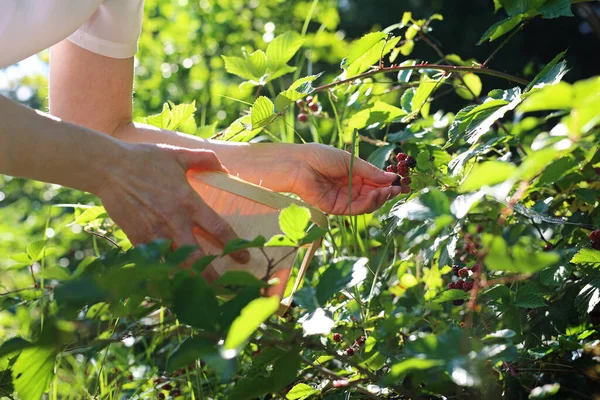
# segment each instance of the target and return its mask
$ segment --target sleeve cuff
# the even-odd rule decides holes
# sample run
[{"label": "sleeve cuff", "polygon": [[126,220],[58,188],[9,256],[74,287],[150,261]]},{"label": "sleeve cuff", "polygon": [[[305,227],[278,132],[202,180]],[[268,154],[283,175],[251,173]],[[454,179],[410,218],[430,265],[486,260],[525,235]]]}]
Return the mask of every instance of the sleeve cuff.
[{"label": "sleeve cuff", "polygon": [[68,40],[80,47],[97,54],[112,58],[117,58],[121,59],[133,57],[137,53],[138,47],[137,42],[128,44],[129,43],[117,43],[105,40],[92,35],[82,30],[78,30],[68,37]]}]

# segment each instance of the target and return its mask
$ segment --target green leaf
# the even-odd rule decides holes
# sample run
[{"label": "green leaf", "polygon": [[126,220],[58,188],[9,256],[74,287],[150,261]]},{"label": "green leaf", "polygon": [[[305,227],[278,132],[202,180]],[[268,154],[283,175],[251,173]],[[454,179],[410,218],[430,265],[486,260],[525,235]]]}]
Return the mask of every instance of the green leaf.
[{"label": "green leaf", "polygon": [[196,133],[197,128],[194,116],[196,111],[195,102],[194,100],[193,102],[188,104],[186,103],[175,105],[170,103],[171,107],[170,114],[170,120],[167,129],[172,130],[177,130],[185,133],[192,134]]},{"label": "green leaf", "polygon": [[246,271],[240,270],[232,270],[226,272],[222,275],[217,278],[213,284],[215,286],[255,286],[262,287],[266,285],[263,281],[257,278],[257,277]]},{"label": "green leaf", "polygon": [[8,369],[0,370],[0,397],[8,397],[12,395],[14,391],[14,387],[12,381],[12,370]]},{"label": "green leaf", "polygon": [[541,271],[539,275],[540,277],[540,282],[544,285],[548,287],[554,287],[562,285],[572,274],[572,267],[568,264],[564,265],[559,265],[547,268]]},{"label": "green leaf", "polygon": [[516,336],[516,332],[513,331],[508,329],[504,329],[491,333],[485,336],[482,340],[485,341],[490,341],[505,340],[510,339]]},{"label": "green leaf", "polygon": [[273,118],[271,118],[274,114],[274,104],[267,97],[261,96],[256,99],[251,109],[251,129],[255,129],[263,126],[267,124]]},{"label": "green leaf", "polygon": [[66,280],[71,279],[71,276],[69,272],[66,268],[59,266],[52,266],[44,268],[41,274],[45,279]]},{"label": "green leaf", "polygon": [[247,67],[250,70],[254,77],[262,78],[266,71],[267,66],[266,55],[262,50],[257,50],[249,55],[245,54],[247,63]]},{"label": "green leaf", "polygon": [[480,137],[489,132],[493,124],[498,120],[504,116],[507,112],[512,110],[521,102],[521,98],[518,97],[509,103],[502,100],[493,100],[487,101],[483,104],[476,107],[470,111],[470,118],[468,126],[464,132],[467,138],[467,143],[473,144],[478,141]]},{"label": "green leaf", "polygon": [[346,59],[347,64],[350,64],[356,61],[377,44],[385,40],[388,34],[381,32],[373,32],[368,34],[367,34],[350,45]]},{"label": "green leaf", "polygon": [[533,11],[546,2],[546,0],[499,0],[499,2],[506,11],[509,16],[512,16],[517,14],[521,14],[525,13],[529,11]]},{"label": "green leaf", "polygon": [[295,242],[301,240],[306,234],[306,229],[310,221],[310,211],[306,208],[292,204],[280,212],[279,219],[280,230],[290,239]]},{"label": "green leaf", "polygon": [[444,291],[433,300],[434,303],[439,303],[456,300],[466,300],[470,298],[470,293],[457,289],[451,289]]},{"label": "green leaf", "polygon": [[227,255],[237,251],[250,248],[255,248],[262,247],[266,244],[266,239],[262,236],[257,236],[254,240],[250,241],[244,239],[238,238],[230,241],[224,246],[222,255]]},{"label": "green leaf", "polygon": [[20,399],[25,400],[39,400],[48,388],[53,376],[54,363],[57,354],[54,348],[48,347],[32,347],[22,351],[17,360],[13,368],[13,382]]},{"label": "green leaf", "polygon": [[532,179],[542,172],[546,167],[550,166],[560,153],[554,148],[552,147],[531,152],[514,173],[514,179],[530,180]]},{"label": "green leaf", "polygon": [[319,304],[323,306],[333,297],[338,294],[341,290],[358,285],[367,277],[367,271],[366,264],[368,260],[365,258],[342,258],[335,261],[327,267],[319,279],[316,289],[316,297]]},{"label": "green leaf", "polygon": [[377,148],[368,158],[367,161],[379,168],[382,169],[384,168],[392,152],[396,146],[393,144],[389,144]]},{"label": "green leaf", "polygon": [[235,349],[242,345],[256,330],[256,329],[278,310],[279,306],[279,296],[274,296],[270,297],[256,299],[250,302],[242,311],[240,316],[235,319],[230,328],[224,343],[225,349]]},{"label": "green leaf", "polygon": [[319,393],[319,391],[304,383],[299,383],[294,386],[286,395],[286,399],[291,400],[298,400],[305,399],[314,394]]},{"label": "green leaf", "polygon": [[513,304],[518,307],[523,308],[536,308],[543,307],[547,306],[547,305],[539,291],[540,290],[537,286],[533,284],[528,285],[519,287],[517,291],[515,300]]},{"label": "green leaf", "polygon": [[352,116],[348,121],[346,132],[353,132],[356,130],[361,130],[377,124],[382,124],[392,122],[397,119],[406,115],[407,113],[400,108],[393,106],[381,101],[377,101],[368,108],[363,109]]},{"label": "green leaf", "polygon": [[489,250],[485,260],[487,269],[521,273],[533,273],[550,266],[561,260],[559,254],[555,252],[541,252],[526,245],[521,243],[512,244],[509,249],[503,237],[487,234],[483,234],[483,243]]},{"label": "green leaf", "polygon": [[441,360],[428,359],[420,358],[411,358],[402,361],[393,365],[390,369],[389,374],[384,378],[386,382],[396,382],[402,379],[409,373],[413,371],[420,370],[426,370],[434,367],[443,365],[445,363]]},{"label": "green leaf", "polygon": [[18,253],[10,256],[11,259],[18,262],[22,264],[29,265],[33,262],[32,261],[29,255],[25,253]]},{"label": "green leaf", "polygon": [[530,393],[528,398],[532,400],[536,399],[543,399],[551,397],[557,394],[560,389],[560,383],[555,383],[551,384],[547,384],[533,388]]},{"label": "green leaf", "polygon": [[421,77],[420,83],[411,101],[411,108],[415,114],[419,109],[421,113],[424,117],[428,117],[428,110],[424,106],[429,98],[433,92],[440,84],[440,82],[446,79],[445,75],[438,79],[433,79],[428,77],[427,75],[423,74]]},{"label": "green leaf", "polygon": [[[454,80],[455,90],[458,95],[463,98],[467,100],[472,100],[480,96],[482,89],[482,84],[481,80],[478,75],[471,73],[467,73],[462,75],[462,81],[458,78]],[[466,84],[466,88],[464,87]]]},{"label": "green leaf", "polygon": [[274,383],[274,391],[281,391],[296,379],[296,377],[301,366],[302,358],[298,353],[291,351],[292,352],[287,352],[274,363],[271,377]]},{"label": "green leaf", "polygon": [[45,245],[46,247],[46,241],[44,240],[39,240],[41,241],[36,241],[29,244],[27,248],[27,253],[31,259],[32,260],[36,262],[40,260],[43,256]]},{"label": "green leaf", "polygon": [[198,276],[182,278],[178,283],[174,291],[173,309],[179,320],[183,323],[197,328],[210,330],[215,328],[216,323],[219,310],[219,304],[212,289],[206,282],[203,277]]},{"label": "green leaf", "polygon": [[575,299],[575,305],[580,312],[585,313],[591,313],[600,302],[600,278],[596,278],[584,286],[578,294]]},{"label": "green leaf", "polygon": [[495,40],[501,37],[507,33],[520,24],[523,19],[523,15],[516,15],[497,22],[490,27],[482,36],[477,44],[480,45],[484,42],[489,39],[490,42]]},{"label": "green leaf", "polygon": [[488,161],[481,164],[477,164],[462,183],[460,188],[462,192],[468,192],[477,190],[484,186],[491,186],[501,183],[510,178],[517,168],[512,164],[506,162],[496,161]]},{"label": "green leaf", "polygon": [[547,0],[537,11],[541,14],[544,19],[552,19],[560,17],[572,17],[574,16],[571,10],[571,0]]},{"label": "green leaf", "polygon": [[285,235],[279,234],[273,236],[266,242],[265,247],[295,247],[299,245],[299,242],[295,241],[291,239]]},{"label": "green leaf", "polygon": [[[412,75],[413,71],[412,69],[408,69],[404,70],[400,70],[398,73],[397,80],[400,83],[405,83],[409,82]],[[416,61],[414,60],[407,60],[399,64],[399,66],[412,66],[416,65]]]},{"label": "green leaf", "polygon": [[84,212],[75,219],[75,224],[83,225],[96,220],[99,219],[109,218],[107,213],[103,206],[95,206],[85,210]]},{"label": "green leaf", "polygon": [[249,68],[247,60],[243,58],[235,56],[226,56],[222,55],[225,65],[225,70],[229,73],[236,75],[244,79],[257,82],[260,80],[260,76],[256,77],[250,68]]},{"label": "green leaf", "polygon": [[554,57],[535,77],[526,88],[524,92],[527,92],[534,88],[537,89],[541,88],[546,85],[553,85],[559,82],[568,71],[566,63],[563,59],[566,53],[566,50]]},{"label": "green leaf", "polygon": [[600,251],[589,248],[583,248],[575,254],[571,260],[571,263],[576,264],[587,264],[600,265]]},{"label": "green leaf", "polygon": [[14,337],[5,341],[0,347],[0,359],[12,353],[20,351],[32,345],[31,343],[23,339],[18,337]]},{"label": "green leaf", "polygon": [[313,91],[312,82],[317,79],[320,75],[312,75],[298,79],[286,90],[279,93],[275,100],[275,107],[278,113],[285,110],[288,106],[298,100],[303,98],[309,94]]},{"label": "green leaf", "polygon": [[216,343],[206,338],[200,337],[194,337],[192,338],[186,338],[174,351],[169,357],[167,364],[167,372],[172,372],[180,368],[187,367],[188,365],[201,358],[211,354],[216,353],[217,349]]},{"label": "green leaf", "polygon": [[547,86],[527,97],[518,108],[518,112],[529,112],[547,110],[556,110],[569,109],[573,107],[574,93],[572,86],[562,81],[551,86]]},{"label": "green leaf", "polygon": [[267,66],[270,71],[275,71],[286,64],[293,57],[303,44],[304,40],[301,35],[300,35],[294,31],[289,31],[275,37],[269,44],[266,50]]}]

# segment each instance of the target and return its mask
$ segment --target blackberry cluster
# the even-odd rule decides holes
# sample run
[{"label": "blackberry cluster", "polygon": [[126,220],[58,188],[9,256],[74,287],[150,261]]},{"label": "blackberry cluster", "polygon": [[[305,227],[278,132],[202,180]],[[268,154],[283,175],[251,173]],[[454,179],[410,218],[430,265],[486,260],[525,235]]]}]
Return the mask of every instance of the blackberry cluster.
[{"label": "blackberry cluster", "polygon": [[[463,237],[461,252],[459,257],[460,263],[452,266],[452,271],[454,276],[458,277],[458,279],[454,280],[447,285],[447,290],[455,289],[470,292],[476,284],[476,280],[482,272],[482,256],[479,251],[480,245],[479,236],[485,229],[481,226],[477,226],[477,237],[467,232]],[[464,300],[454,300],[453,304],[457,306],[464,304]],[[466,266],[467,263],[470,263],[472,258],[476,258],[474,264],[470,267]]]},{"label": "blackberry cluster", "polygon": [[591,242],[590,243],[590,244],[593,249],[600,250],[600,229],[597,229],[590,233],[589,237]]},{"label": "blackberry cluster", "polygon": [[[367,338],[363,335],[361,335],[355,340],[353,344],[344,351],[347,356],[352,356],[356,354],[356,353],[365,342]],[[343,340],[341,334],[337,333],[333,333],[332,336],[332,340],[337,343],[339,343]]]},{"label": "blackberry cluster", "polygon": [[397,164],[387,166],[386,171],[391,172],[398,174],[398,178],[393,183],[394,186],[401,186],[401,193],[407,194],[411,192],[410,184],[413,182],[409,176],[410,170],[416,167],[417,163],[415,158],[406,154],[407,153],[400,152],[396,157]]},{"label": "blackberry cluster", "polygon": [[307,96],[305,100],[301,99],[297,100],[296,104],[299,108],[301,112],[297,116],[297,120],[300,122],[305,123],[309,121],[309,114],[317,115],[321,113],[322,109],[321,105],[315,97],[311,96]]}]

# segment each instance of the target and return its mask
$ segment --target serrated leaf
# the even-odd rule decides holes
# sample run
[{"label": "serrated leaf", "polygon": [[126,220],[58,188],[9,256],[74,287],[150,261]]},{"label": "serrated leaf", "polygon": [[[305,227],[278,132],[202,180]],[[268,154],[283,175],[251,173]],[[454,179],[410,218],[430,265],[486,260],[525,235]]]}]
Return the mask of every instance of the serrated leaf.
[{"label": "serrated leaf", "polygon": [[0,345],[0,358],[2,358],[13,353],[20,351],[26,348],[31,346],[31,343],[23,339],[18,337],[14,337],[5,341],[5,342]]},{"label": "serrated leaf", "polygon": [[526,87],[525,92],[535,89],[541,88],[546,85],[553,85],[559,82],[568,71],[566,63],[563,59],[566,53],[566,50],[554,57],[534,78]]},{"label": "serrated leaf", "polygon": [[186,367],[198,359],[211,354],[216,353],[217,349],[216,343],[204,337],[194,337],[192,338],[186,338],[170,355],[167,362],[167,372],[172,372],[180,368],[184,368]]},{"label": "serrated leaf", "polygon": [[483,234],[483,244],[489,249],[485,260],[487,269],[523,273],[533,273],[548,267],[556,263],[560,260],[559,254],[555,252],[541,252],[536,249],[535,250],[522,243],[513,244],[509,247],[504,239],[500,236],[496,236],[488,234]]},{"label": "serrated leaf", "polygon": [[523,19],[523,15],[516,15],[497,22],[490,27],[482,36],[477,44],[480,45],[484,42],[489,39],[490,42],[495,40],[501,37],[509,32],[518,25],[520,24]]},{"label": "serrated leaf", "polygon": [[31,260],[38,262],[43,256],[44,250],[45,247],[47,242],[44,240],[39,240],[41,241],[36,241],[29,244],[27,248],[27,253]]},{"label": "serrated leaf", "polygon": [[353,132],[356,130],[361,130],[373,126],[386,123],[391,122],[407,114],[403,109],[379,101],[374,103],[368,108],[363,109],[352,116],[348,121],[346,129],[347,132]]},{"label": "serrated leaf", "polygon": [[[85,210],[84,212],[75,219],[75,224],[83,225],[96,220],[99,219],[107,218],[108,216],[104,207],[100,206],[95,206]],[[166,125],[164,128],[166,129]]]},{"label": "serrated leaf", "polygon": [[518,307],[523,308],[536,308],[543,307],[547,306],[547,305],[543,298],[540,294],[531,291],[517,290],[516,298],[513,304]]},{"label": "serrated leaf", "polygon": [[527,97],[519,107],[518,112],[529,112],[547,110],[559,110],[571,108],[574,104],[574,92],[572,86],[562,81],[551,86],[547,86]]},{"label": "serrated leaf", "polygon": [[52,266],[44,268],[42,272],[41,270],[41,274],[45,279],[66,280],[71,279],[71,276],[69,272],[66,268],[59,266]]},{"label": "serrated leaf", "polygon": [[298,79],[286,90],[279,93],[275,100],[275,107],[277,112],[281,112],[291,104],[298,100],[303,98],[309,94],[313,91],[312,82],[318,78],[321,74],[316,75],[312,75]]},{"label": "serrated leaf", "polygon": [[384,168],[392,152],[396,146],[392,144],[382,146],[378,147],[368,158],[367,161],[379,168],[382,169]]},{"label": "serrated leaf", "polygon": [[567,264],[565,265],[561,265],[550,267],[540,271],[540,282],[544,285],[548,287],[554,287],[562,285],[572,274],[572,267]]},{"label": "serrated leaf", "polygon": [[[356,44],[351,46],[349,54],[347,58],[349,64],[346,70],[346,76],[354,76],[366,71],[379,61],[380,57],[386,56],[396,45],[399,41],[400,37],[392,38],[386,41],[385,39],[387,35],[378,31],[377,33],[368,34],[367,36],[374,35],[368,42]],[[372,45],[368,49],[364,50],[362,49],[368,45]],[[352,61],[353,57],[356,53],[358,57]],[[375,37],[379,39],[374,42]],[[381,35],[383,35],[383,39],[381,39]]]},{"label": "serrated leaf", "polygon": [[198,275],[193,277],[182,279],[176,286],[174,293],[173,306],[173,310],[181,322],[196,328],[209,330],[214,329],[217,322],[219,304],[212,288],[206,282],[203,277]]},{"label": "serrated leaf", "polygon": [[57,353],[55,349],[51,347],[32,347],[22,351],[13,368],[12,372],[15,389],[21,400],[39,400],[48,388],[53,375],[54,364]]},{"label": "serrated leaf", "polygon": [[442,292],[441,294],[434,298],[433,303],[439,303],[456,300],[466,300],[470,298],[470,293],[457,289],[452,289]]},{"label": "serrated leaf", "polygon": [[593,311],[596,306],[600,303],[600,278],[596,278],[584,286],[578,294],[575,299],[575,305],[580,312],[585,313],[589,313]]},{"label": "serrated leaf", "polygon": [[248,80],[252,80],[257,82],[260,80],[260,76],[256,77],[249,67],[246,59],[241,57],[233,56],[226,56],[222,55],[225,65],[225,70],[229,73],[236,75],[244,79]]},{"label": "serrated leaf", "polygon": [[481,136],[488,133],[494,123],[501,118],[508,112],[511,111],[520,104],[522,98],[518,97],[509,103],[501,100],[494,100],[486,101],[485,103],[474,108],[470,111],[471,117],[465,132],[467,143],[472,144],[477,142]]},{"label": "serrated leaf", "polygon": [[291,205],[282,210],[279,216],[279,223],[281,231],[290,239],[296,242],[300,240],[305,236],[307,227],[310,221],[310,211],[306,208],[291,204]]},{"label": "serrated leaf", "polygon": [[427,101],[433,92],[441,83],[441,82],[447,78],[444,76],[438,79],[433,79],[428,77],[427,75],[423,74],[421,78],[420,82],[411,101],[411,109],[416,113],[419,109],[424,117],[427,117],[428,115],[424,106]]},{"label": "serrated leaf", "polygon": [[267,68],[268,67],[270,71],[275,71],[286,64],[293,57],[303,44],[304,40],[301,35],[293,31],[289,31],[275,37],[268,45],[266,51]]},{"label": "serrated leaf", "polygon": [[299,383],[294,386],[286,395],[286,399],[291,400],[298,400],[307,398],[312,395],[320,392],[314,389],[308,385],[303,383]]},{"label": "serrated leaf", "polygon": [[215,286],[253,286],[262,287],[266,285],[263,281],[257,278],[257,277],[246,271],[240,270],[231,270],[226,272],[217,278],[213,284]]},{"label": "serrated leaf", "polygon": [[[400,83],[405,83],[409,82],[412,75],[413,71],[412,69],[407,69],[405,70],[400,70],[398,73],[397,77],[397,81]],[[416,65],[416,61],[414,60],[407,60],[399,64],[399,66],[412,66]]]},{"label": "serrated leaf", "polygon": [[279,307],[279,296],[273,296],[271,297],[256,299],[250,302],[242,311],[240,316],[235,319],[230,328],[224,343],[225,349],[235,349],[242,345],[256,330],[263,323],[272,315],[276,312]]},{"label": "serrated leaf", "polygon": [[325,306],[329,300],[343,289],[349,288],[357,285],[366,279],[367,273],[366,263],[369,261],[365,258],[340,258],[329,265],[322,274],[316,287],[316,296],[319,304]]},{"label": "serrated leaf", "polygon": [[266,71],[267,66],[267,62],[266,55],[262,50],[257,50],[249,55],[246,54],[247,66],[254,77],[262,78]]},{"label": "serrated leaf", "polygon": [[426,370],[438,366],[444,365],[444,361],[440,360],[429,359],[419,358],[411,358],[402,361],[391,366],[389,374],[384,378],[385,382],[396,382],[400,380],[410,372],[417,370]]},{"label": "serrated leaf", "polygon": [[29,255],[25,253],[18,253],[10,256],[11,259],[18,262],[22,264],[28,265],[32,263],[32,261]]},{"label": "serrated leaf", "polygon": [[573,13],[571,9],[571,0],[547,0],[537,11],[541,14],[544,19],[552,19],[562,17],[574,17]]},{"label": "serrated leaf", "polygon": [[587,264],[600,265],[600,251],[589,248],[583,248],[575,254],[571,260],[571,263],[576,264]]},{"label": "serrated leaf", "polygon": [[274,105],[272,101],[265,96],[261,96],[256,99],[251,109],[251,129],[255,129],[262,126],[266,125],[274,114]]},{"label": "serrated leaf", "polygon": [[509,16],[512,16],[518,14],[523,14],[529,11],[533,11],[546,2],[546,0],[499,0],[499,2],[506,11]]},{"label": "serrated leaf", "polygon": [[481,164],[477,164],[470,172],[459,188],[463,192],[468,192],[477,190],[485,186],[491,186],[501,183],[510,178],[517,169],[514,165],[506,162],[496,161],[488,161]]},{"label": "serrated leaf", "polygon": [[378,43],[384,41],[388,34],[381,32],[373,32],[367,34],[361,38],[351,44],[346,58],[346,63],[350,64],[357,60]]}]

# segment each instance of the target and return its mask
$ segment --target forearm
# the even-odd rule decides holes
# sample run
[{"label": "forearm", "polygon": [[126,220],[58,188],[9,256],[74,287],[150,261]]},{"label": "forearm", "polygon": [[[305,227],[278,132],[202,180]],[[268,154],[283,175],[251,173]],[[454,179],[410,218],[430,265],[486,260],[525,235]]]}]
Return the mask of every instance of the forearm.
[{"label": "forearm", "polygon": [[80,126],[68,123],[21,105],[0,95],[0,173],[13,176],[22,177],[58,184],[94,193],[103,185],[113,161],[125,157],[126,145],[112,137]]},{"label": "forearm", "polygon": [[256,183],[274,190],[283,192],[291,190],[297,166],[301,158],[301,145],[271,143],[255,144],[209,140],[177,132],[157,128],[146,124],[131,123],[123,126],[114,134],[117,138],[129,142],[164,143],[172,145],[195,149],[205,149],[214,151],[224,166],[228,169],[230,173],[250,182]]}]

